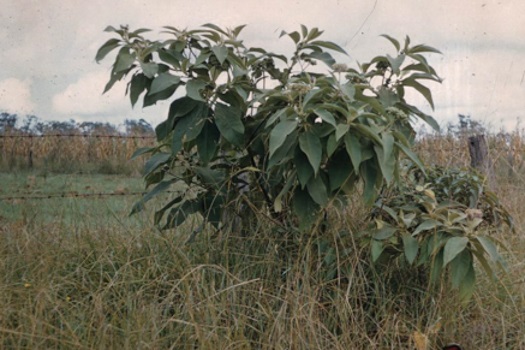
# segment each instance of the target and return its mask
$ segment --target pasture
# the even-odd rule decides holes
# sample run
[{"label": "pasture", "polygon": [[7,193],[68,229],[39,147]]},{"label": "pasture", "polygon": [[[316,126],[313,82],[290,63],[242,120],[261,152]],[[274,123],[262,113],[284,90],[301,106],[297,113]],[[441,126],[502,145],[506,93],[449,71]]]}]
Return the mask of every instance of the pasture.
[{"label": "pasture", "polygon": [[[525,187],[522,168],[509,167],[509,157],[494,152],[496,175],[495,190],[515,219],[517,233],[501,232],[498,237],[508,249],[502,252],[508,263],[508,272],[498,272],[495,283],[478,268],[479,281],[473,298],[466,304],[459,301],[456,291],[426,286],[421,270],[405,266],[374,266],[360,244],[357,234],[366,223],[366,211],[357,197],[345,212],[333,212],[324,234],[305,237],[284,232],[267,222],[254,223],[251,236],[239,237],[231,232],[216,233],[206,229],[191,243],[186,244],[194,226],[191,222],[174,230],[160,231],[152,226],[152,212],[165,198],[150,202],[146,211],[132,217],[127,216],[139,196],[129,194],[143,190],[141,177],[128,175],[70,174],[23,170],[0,173],[0,184],[0,204],[0,347],[4,349],[404,349],[439,349],[444,343],[459,342],[467,349],[525,349],[525,250],[523,192]],[[465,163],[465,157],[451,152],[458,145],[445,136],[420,142],[420,153],[424,159],[452,163]],[[29,196],[45,197],[64,192],[66,197],[32,199],[14,198]],[[103,196],[81,196],[96,193],[114,194]]]}]

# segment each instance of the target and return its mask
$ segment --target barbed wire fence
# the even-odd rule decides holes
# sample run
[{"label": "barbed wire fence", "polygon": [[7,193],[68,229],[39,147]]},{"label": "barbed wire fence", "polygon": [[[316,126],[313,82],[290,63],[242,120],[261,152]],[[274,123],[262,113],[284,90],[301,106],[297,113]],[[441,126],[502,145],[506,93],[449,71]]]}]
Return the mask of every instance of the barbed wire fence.
[{"label": "barbed wire fence", "polygon": [[[152,135],[91,134],[69,133],[39,134],[16,134],[0,134],[0,155],[5,163],[6,159],[22,161],[26,158],[27,168],[35,168],[35,158],[45,159],[58,155],[69,160],[76,159],[79,163],[86,159],[91,162],[95,162],[110,159],[118,159],[118,161],[128,161],[135,150],[140,147],[154,146],[156,137]],[[470,157],[467,138],[430,138],[421,139],[415,144],[414,149],[425,162],[445,166],[470,166]],[[502,137],[491,137],[488,141],[488,155],[492,164],[503,163],[508,170],[508,175],[512,176],[522,169],[524,164],[523,157],[525,153],[525,141],[521,137],[513,140]],[[26,200],[42,200],[60,198],[91,198],[96,199],[115,196],[141,196],[148,192],[138,191],[133,192],[116,190],[112,192],[86,193],[78,193],[73,191],[61,193],[0,196],[0,201],[8,202]],[[65,139],[77,140],[64,143],[57,141]]]}]

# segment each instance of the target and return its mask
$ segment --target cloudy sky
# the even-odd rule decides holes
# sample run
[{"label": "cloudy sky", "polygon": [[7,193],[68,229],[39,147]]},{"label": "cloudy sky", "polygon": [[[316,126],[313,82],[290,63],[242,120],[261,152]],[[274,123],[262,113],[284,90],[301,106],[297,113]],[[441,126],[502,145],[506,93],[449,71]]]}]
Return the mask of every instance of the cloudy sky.
[{"label": "cloudy sky", "polygon": [[[126,118],[143,118],[155,125],[164,119],[167,109],[166,103],[144,109],[137,106],[132,110],[129,101],[124,95],[125,85],[121,84],[105,95],[101,93],[108,78],[112,59],[107,59],[96,65],[94,59],[97,49],[112,36],[102,30],[108,25],[129,24],[131,29],[142,27],[154,29],[151,38],[155,38],[163,25],[170,25],[180,28],[192,28],[208,22],[227,27],[248,24],[242,37],[247,46],[263,47],[273,51],[288,52],[292,46],[285,38],[278,39],[281,30],[294,31],[302,24],[326,30],[323,39],[337,42],[350,53],[345,62],[354,67],[356,61],[365,61],[379,54],[392,53],[392,45],[378,35],[385,33],[400,39],[409,34],[413,43],[424,43],[442,50],[443,55],[434,55],[429,59],[445,82],[432,85],[436,110],[432,113],[441,124],[457,119],[459,112],[496,127],[513,128],[519,118],[525,119],[525,0],[445,0],[435,1],[413,0],[252,0],[90,0],[0,0],[0,110],[21,115],[32,114],[47,120],[106,121],[119,124]],[[423,106],[424,100],[417,100],[416,104]]]}]

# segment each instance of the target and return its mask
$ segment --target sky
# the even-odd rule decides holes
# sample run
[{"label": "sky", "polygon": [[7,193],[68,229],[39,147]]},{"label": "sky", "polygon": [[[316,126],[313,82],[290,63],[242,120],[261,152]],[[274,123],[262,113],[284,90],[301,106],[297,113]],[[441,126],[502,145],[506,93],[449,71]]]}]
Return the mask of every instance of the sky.
[{"label": "sky", "polygon": [[81,0],[0,0],[0,112],[33,115],[45,120],[65,120],[110,122],[117,125],[127,119],[145,119],[154,126],[166,118],[168,101],[143,109],[137,104],[133,110],[125,91],[125,83],[118,83],[112,91],[102,95],[113,61],[113,56],[109,56],[98,65],[94,60],[97,49],[113,35],[102,30],[108,26],[130,25],[130,29],[149,28],[154,31],[144,35],[152,39],[163,38],[159,33],[164,25],[192,29],[209,22],[225,27],[247,24],[241,36],[246,46],[262,47],[270,51],[286,53],[291,51],[291,41],[279,37],[280,32],[299,30],[300,24],[325,30],[323,39],[335,42],[346,50],[350,56],[336,56],[339,61],[353,67],[378,55],[394,53],[393,45],[379,35],[387,34],[401,40],[408,35],[413,43],[423,43],[439,49],[444,55],[432,54],[428,58],[443,80],[442,84],[427,84],[433,92],[435,108],[433,112],[420,97],[410,101],[434,116],[441,125],[457,121],[458,114],[468,115],[492,128],[514,129],[525,116],[525,0],[444,0],[436,1],[414,0],[243,0]]}]

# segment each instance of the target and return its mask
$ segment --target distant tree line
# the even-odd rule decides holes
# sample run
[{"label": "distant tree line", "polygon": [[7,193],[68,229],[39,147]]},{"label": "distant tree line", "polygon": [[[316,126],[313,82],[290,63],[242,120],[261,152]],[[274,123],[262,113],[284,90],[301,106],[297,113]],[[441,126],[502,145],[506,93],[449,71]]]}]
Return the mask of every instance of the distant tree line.
[{"label": "distant tree line", "polygon": [[154,131],[152,125],[144,119],[135,120],[133,119],[126,119],[122,125],[116,125],[106,122],[77,122],[71,118],[69,121],[46,121],[41,119],[34,115],[29,115],[22,117],[16,114],[11,114],[3,111],[0,115],[0,133],[13,132],[20,132],[26,134],[31,134],[40,135],[53,133],[58,134],[77,133],[85,135],[93,135],[97,134],[108,135],[153,135]]}]

